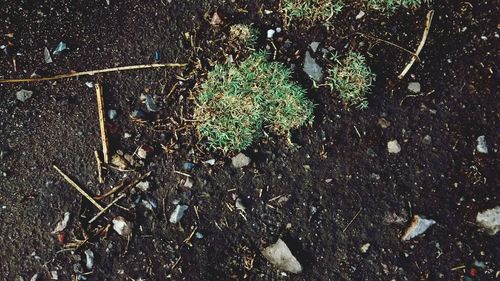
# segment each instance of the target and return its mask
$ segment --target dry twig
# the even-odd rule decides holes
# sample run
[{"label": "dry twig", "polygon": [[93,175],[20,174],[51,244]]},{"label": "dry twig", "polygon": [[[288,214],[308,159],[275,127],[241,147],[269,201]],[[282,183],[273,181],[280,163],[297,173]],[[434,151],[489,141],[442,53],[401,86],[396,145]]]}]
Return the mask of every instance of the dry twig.
[{"label": "dry twig", "polygon": [[96,207],[101,211],[105,209],[98,203],[87,193],[80,187],[70,178],[55,165],[53,165],[54,169],[63,176],[63,178],[81,194],[87,199]]},{"label": "dry twig", "polygon": [[426,24],[422,38],[418,47],[415,53],[412,57],[410,61],[398,77],[399,79],[403,79],[406,74],[411,68],[417,59],[424,46],[430,30],[431,25],[434,12],[434,10],[430,10],[427,14],[427,17]]},{"label": "dry twig", "polygon": [[55,80],[83,76],[92,76],[96,74],[103,73],[124,71],[128,70],[132,70],[152,68],[177,67],[184,67],[188,64],[182,63],[184,64],[176,63],[170,63],[160,64],[156,64],[140,65],[127,66],[111,68],[102,69],[89,71],[79,72],[67,74],[62,74],[51,77],[34,78],[12,79],[6,79],[0,80],[0,83],[12,83],[35,82]]},{"label": "dry twig", "polygon": [[94,153],[96,160],[98,172],[98,180],[101,185],[104,181],[102,175],[102,164],[98,153],[95,149]]},{"label": "dry twig", "polygon": [[108,139],[106,134],[105,121],[104,101],[103,96],[103,92],[102,88],[100,84],[96,83],[95,85],[97,100],[99,119],[101,138],[103,157],[104,163],[107,164],[109,163],[108,146]]}]

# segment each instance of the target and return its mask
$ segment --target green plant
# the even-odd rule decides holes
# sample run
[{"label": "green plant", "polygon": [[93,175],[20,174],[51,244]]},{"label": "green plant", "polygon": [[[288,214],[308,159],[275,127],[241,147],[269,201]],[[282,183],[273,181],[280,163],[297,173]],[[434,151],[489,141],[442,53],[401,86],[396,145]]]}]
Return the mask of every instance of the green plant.
[{"label": "green plant", "polygon": [[344,5],[343,0],[284,0],[282,3],[283,10],[286,15],[291,22],[295,19],[301,19],[310,22],[322,22],[326,21],[330,18],[337,14],[343,9]]},{"label": "green plant", "polygon": [[367,96],[370,92],[370,88],[375,76],[366,64],[364,56],[351,50],[344,58],[340,59],[335,55],[334,59],[337,64],[328,70],[329,76],[327,79],[327,84],[333,89],[339,92],[340,97],[343,102],[349,106],[355,106],[359,108],[364,109],[368,107]]},{"label": "green plant", "polygon": [[280,63],[267,61],[265,52],[257,52],[245,60],[239,65],[217,65],[208,75],[206,82],[201,86],[201,90],[198,96],[194,116],[197,121],[196,128],[200,136],[205,139],[210,147],[214,149],[219,149],[225,152],[243,150],[260,137],[269,136],[263,132],[266,130],[280,136],[288,136],[291,129],[297,128],[312,120],[313,114],[313,104],[306,98],[304,89],[290,80],[291,74],[290,70]]},{"label": "green plant", "polygon": [[249,25],[245,24],[235,24],[230,27],[229,33],[229,37],[230,41],[241,46],[248,48],[253,48],[257,41],[258,35],[258,30]]},{"label": "green plant", "polygon": [[422,3],[428,2],[431,0],[369,0],[367,1],[368,7],[378,10],[381,10],[389,14],[391,14],[397,9],[401,7],[410,8],[415,8],[419,7]]}]

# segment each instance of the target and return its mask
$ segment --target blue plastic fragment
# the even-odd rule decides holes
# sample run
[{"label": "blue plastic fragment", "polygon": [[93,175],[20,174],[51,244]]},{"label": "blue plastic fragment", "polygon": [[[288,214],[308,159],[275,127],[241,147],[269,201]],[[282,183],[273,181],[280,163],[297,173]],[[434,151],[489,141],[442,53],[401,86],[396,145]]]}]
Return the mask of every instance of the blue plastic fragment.
[{"label": "blue plastic fragment", "polygon": [[63,51],[68,49],[66,43],[65,43],[62,41],[61,41],[53,52],[53,55],[57,55],[63,52]]}]

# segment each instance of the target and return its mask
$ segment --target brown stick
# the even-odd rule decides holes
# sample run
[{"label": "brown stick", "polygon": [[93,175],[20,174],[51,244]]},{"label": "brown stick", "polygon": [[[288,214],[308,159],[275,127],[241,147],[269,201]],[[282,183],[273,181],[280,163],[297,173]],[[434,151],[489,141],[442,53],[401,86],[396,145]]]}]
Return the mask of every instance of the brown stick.
[{"label": "brown stick", "polygon": [[55,165],[53,165],[54,169],[60,174],[62,175],[65,180],[81,194],[87,199],[96,207],[101,211],[105,209],[98,203],[87,193],[80,187],[68,176],[64,173]]},{"label": "brown stick", "polygon": [[426,24],[422,38],[418,47],[415,53],[412,57],[410,61],[398,77],[399,79],[403,79],[404,77],[411,68],[417,59],[424,46],[430,30],[431,25],[434,12],[434,10],[430,10],[427,14],[427,17]]},{"label": "brown stick", "polygon": [[94,153],[96,160],[97,164],[98,176],[98,182],[102,184],[104,182],[102,176],[102,164],[98,153],[95,149]]},{"label": "brown stick", "polygon": [[92,76],[96,74],[103,73],[123,71],[130,70],[143,69],[152,68],[175,67],[183,67],[188,64],[172,63],[166,63],[164,64],[159,64],[139,65],[127,66],[111,68],[73,73],[69,74],[62,74],[51,77],[34,78],[14,79],[8,79],[0,80],[0,83],[16,83],[31,82],[35,82],[55,80],[75,77],[84,76]]},{"label": "brown stick", "polygon": [[88,223],[90,224],[92,223],[108,210],[118,201],[126,196],[126,194],[122,194],[114,200],[102,210],[91,219]]},{"label": "brown stick", "polygon": [[103,156],[104,163],[107,164],[109,163],[108,154],[108,141],[106,133],[105,122],[104,102],[103,97],[102,88],[100,84],[96,83],[95,86],[97,98],[98,111],[99,117],[99,121],[101,137],[102,148]]}]

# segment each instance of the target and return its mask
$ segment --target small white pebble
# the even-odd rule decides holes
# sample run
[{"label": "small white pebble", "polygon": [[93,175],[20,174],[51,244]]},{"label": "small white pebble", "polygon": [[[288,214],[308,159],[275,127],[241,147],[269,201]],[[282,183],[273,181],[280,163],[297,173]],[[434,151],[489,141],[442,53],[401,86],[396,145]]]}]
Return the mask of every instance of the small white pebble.
[{"label": "small white pebble", "polygon": [[271,37],[272,39],[276,31],[272,29],[269,29],[267,32],[267,38],[271,39]]}]

